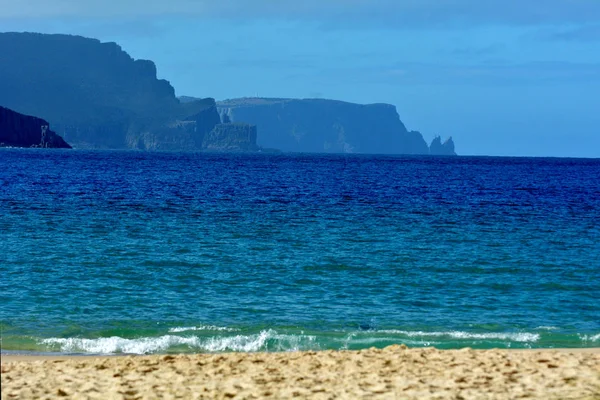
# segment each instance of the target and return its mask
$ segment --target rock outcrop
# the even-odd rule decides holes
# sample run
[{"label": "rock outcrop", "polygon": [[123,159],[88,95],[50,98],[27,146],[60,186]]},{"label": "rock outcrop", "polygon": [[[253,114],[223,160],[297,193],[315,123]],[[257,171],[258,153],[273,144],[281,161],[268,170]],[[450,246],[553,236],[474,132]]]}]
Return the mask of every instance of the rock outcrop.
[{"label": "rock outcrop", "polygon": [[54,148],[71,148],[71,146],[67,143],[57,134],[49,129],[49,123],[42,119],[21,114],[9,109],[0,106],[0,147],[31,147]]},{"label": "rock outcrop", "polygon": [[258,146],[279,149],[283,151],[298,152],[352,153],[393,154],[429,154],[429,148],[420,133],[416,131],[408,131],[400,119],[395,106],[387,104],[374,104],[364,105],[332,100],[316,99],[289,99],[244,98],[222,101],[217,103],[221,119],[233,122],[244,121],[258,126]]},{"label": "rock outcrop", "polygon": [[260,150],[257,144],[257,131],[256,126],[242,123],[226,123],[218,125],[205,136],[203,144],[203,149],[213,151],[246,151],[248,152]]},{"label": "rock outcrop", "polygon": [[430,155],[439,155],[454,156],[456,155],[454,143],[452,137],[448,138],[445,142],[442,143],[441,138],[442,137],[436,136],[433,140],[430,146]]},{"label": "rock outcrop", "polygon": [[[126,137],[126,147],[141,150],[191,151],[206,150],[214,150],[218,148],[222,151],[251,151],[252,148],[256,148],[256,128],[248,124],[222,124],[216,108],[215,100],[211,98],[196,100],[196,114],[166,122],[164,120],[140,119],[133,121],[128,130]],[[254,136],[247,135],[248,140],[253,140],[252,144],[240,139],[240,131],[241,127],[254,131]],[[235,147],[236,142],[241,147]]]},{"label": "rock outcrop", "polygon": [[[52,35],[32,33],[0,33],[0,103],[22,113],[39,116],[49,121],[55,130],[76,148],[129,148],[155,150],[202,150],[205,136],[221,123],[214,99],[195,99],[184,103],[177,99],[173,88],[167,80],[157,79],[157,68],[152,61],[133,59],[115,43],[103,43],[98,40],[68,35]],[[226,134],[226,127],[219,127],[220,134]],[[237,128],[231,132],[237,136]]]}]

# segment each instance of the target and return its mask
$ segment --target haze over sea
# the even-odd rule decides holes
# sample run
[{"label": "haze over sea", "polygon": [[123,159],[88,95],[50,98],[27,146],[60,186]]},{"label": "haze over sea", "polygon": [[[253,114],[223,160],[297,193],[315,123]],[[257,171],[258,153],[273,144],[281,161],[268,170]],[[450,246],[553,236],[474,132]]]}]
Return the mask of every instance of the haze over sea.
[{"label": "haze over sea", "polygon": [[356,349],[404,343],[410,346],[493,348],[600,347],[600,159],[574,159],[275,154],[215,154],[5,149],[0,151],[0,315],[3,352],[134,353]]}]

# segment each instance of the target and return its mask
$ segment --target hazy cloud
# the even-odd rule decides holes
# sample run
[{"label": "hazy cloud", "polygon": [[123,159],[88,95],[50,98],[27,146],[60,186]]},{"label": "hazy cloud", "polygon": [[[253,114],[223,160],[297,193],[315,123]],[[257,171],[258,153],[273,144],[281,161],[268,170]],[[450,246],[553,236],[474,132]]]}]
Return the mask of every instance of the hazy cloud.
[{"label": "hazy cloud", "polygon": [[517,84],[521,86],[535,84],[545,84],[565,82],[583,82],[600,81],[600,64],[561,62],[532,62],[519,64],[473,65],[460,66],[450,65],[413,65],[409,73],[403,76],[408,81],[415,79],[422,81],[433,79],[435,83],[456,84],[470,83],[475,84]]},{"label": "hazy cloud", "polygon": [[396,85],[404,87],[412,85],[430,85],[441,86],[456,85],[499,86],[516,85],[520,86],[543,85],[558,83],[583,83],[600,82],[600,64],[593,63],[547,62],[533,62],[517,64],[504,63],[496,64],[463,64],[403,63],[374,68],[344,68],[321,71],[320,75],[326,80],[335,79],[340,81],[351,80],[358,75],[365,81],[372,83]]},{"label": "hazy cloud", "polygon": [[8,18],[29,17],[51,18],[56,17],[151,17],[164,16],[213,17],[239,19],[302,19],[337,24],[383,24],[396,27],[443,26],[459,26],[490,23],[527,25],[600,22],[600,0],[527,0],[517,1],[493,0],[283,0],[97,0],[0,0],[0,17]]},{"label": "hazy cloud", "polygon": [[549,40],[564,41],[580,41],[584,42],[595,41],[600,41],[600,25],[588,25],[572,29],[559,31],[557,32],[546,32],[542,37]]}]

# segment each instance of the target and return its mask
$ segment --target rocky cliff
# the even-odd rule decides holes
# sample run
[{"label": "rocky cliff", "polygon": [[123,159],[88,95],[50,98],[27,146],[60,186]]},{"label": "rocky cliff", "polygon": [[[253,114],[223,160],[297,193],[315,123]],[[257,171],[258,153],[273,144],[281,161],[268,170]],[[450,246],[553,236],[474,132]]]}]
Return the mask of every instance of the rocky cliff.
[{"label": "rocky cliff", "polygon": [[203,149],[213,151],[255,151],[259,150],[257,144],[257,131],[256,126],[247,124],[229,123],[217,125],[210,133],[205,136],[203,145]]},{"label": "rocky cliff", "polygon": [[436,136],[433,140],[430,146],[430,155],[441,155],[456,156],[455,147],[452,137],[448,138],[445,142],[442,143],[441,138],[442,137]]},{"label": "rocky cliff", "polygon": [[49,129],[49,123],[42,119],[35,117],[24,115],[0,106],[0,147],[33,147],[56,148],[72,148],[58,135]]},{"label": "rocky cliff", "polygon": [[374,104],[364,105],[324,99],[286,99],[244,98],[217,102],[221,119],[234,122],[245,121],[258,126],[258,146],[279,149],[284,151],[305,152],[354,153],[389,154],[429,154],[429,148],[420,133],[416,131],[408,131],[400,119],[395,106],[387,104]]},{"label": "rocky cliff", "polygon": [[[221,122],[213,99],[196,100],[183,103],[176,98],[173,87],[165,80],[157,79],[157,71],[153,62],[145,60],[134,60],[115,43],[103,43],[95,39],[66,35],[51,35],[31,33],[0,33],[0,103],[22,113],[39,116],[49,121],[53,128],[76,148],[131,148],[161,150],[201,150],[206,135]],[[224,133],[226,128],[220,127],[219,132]]]}]

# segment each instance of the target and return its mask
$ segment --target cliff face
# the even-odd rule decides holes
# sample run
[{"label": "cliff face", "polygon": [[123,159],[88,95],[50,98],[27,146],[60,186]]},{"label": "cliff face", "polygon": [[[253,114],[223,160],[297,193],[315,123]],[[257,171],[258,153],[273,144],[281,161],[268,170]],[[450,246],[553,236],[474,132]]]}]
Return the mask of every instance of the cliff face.
[{"label": "cliff face", "polygon": [[233,124],[229,123],[222,123],[216,108],[214,99],[202,99],[205,108],[196,114],[183,119],[174,120],[167,124],[163,123],[154,123],[148,120],[138,121],[131,126],[126,136],[126,147],[141,150],[192,151],[202,150],[215,151],[257,151],[258,147],[256,143],[256,127],[248,124],[240,123]]},{"label": "cliff face", "polygon": [[42,119],[21,114],[0,106],[0,147],[36,147],[59,148],[72,148],[58,135],[49,129],[49,123]]},{"label": "cliff face", "polygon": [[259,149],[257,145],[257,131],[256,126],[240,123],[227,123],[217,125],[214,129],[205,136],[203,143],[203,149],[213,151],[256,151]]},{"label": "cliff face", "polygon": [[52,35],[29,33],[0,33],[0,103],[25,114],[38,115],[48,120],[56,131],[77,148],[131,148],[177,150],[200,150],[206,134],[221,122],[213,99],[196,100],[182,103],[176,98],[173,87],[165,80],[157,79],[157,71],[153,62],[145,60],[134,60],[115,43],[102,43],[98,40],[68,35]]},{"label": "cliff face", "polygon": [[445,142],[442,143],[441,138],[438,136],[433,139],[433,140],[430,146],[430,155],[441,155],[456,156],[455,147],[452,137],[448,138]]},{"label": "cliff face", "polygon": [[401,121],[394,106],[386,104],[377,104],[363,105],[331,100],[313,99],[300,100],[288,99],[245,98],[218,102],[217,104],[222,120],[243,121],[256,125],[258,129],[258,146],[296,152],[362,153],[385,154],[429,154],[429,148],[420,133],[413,131],[409,132]]}]

